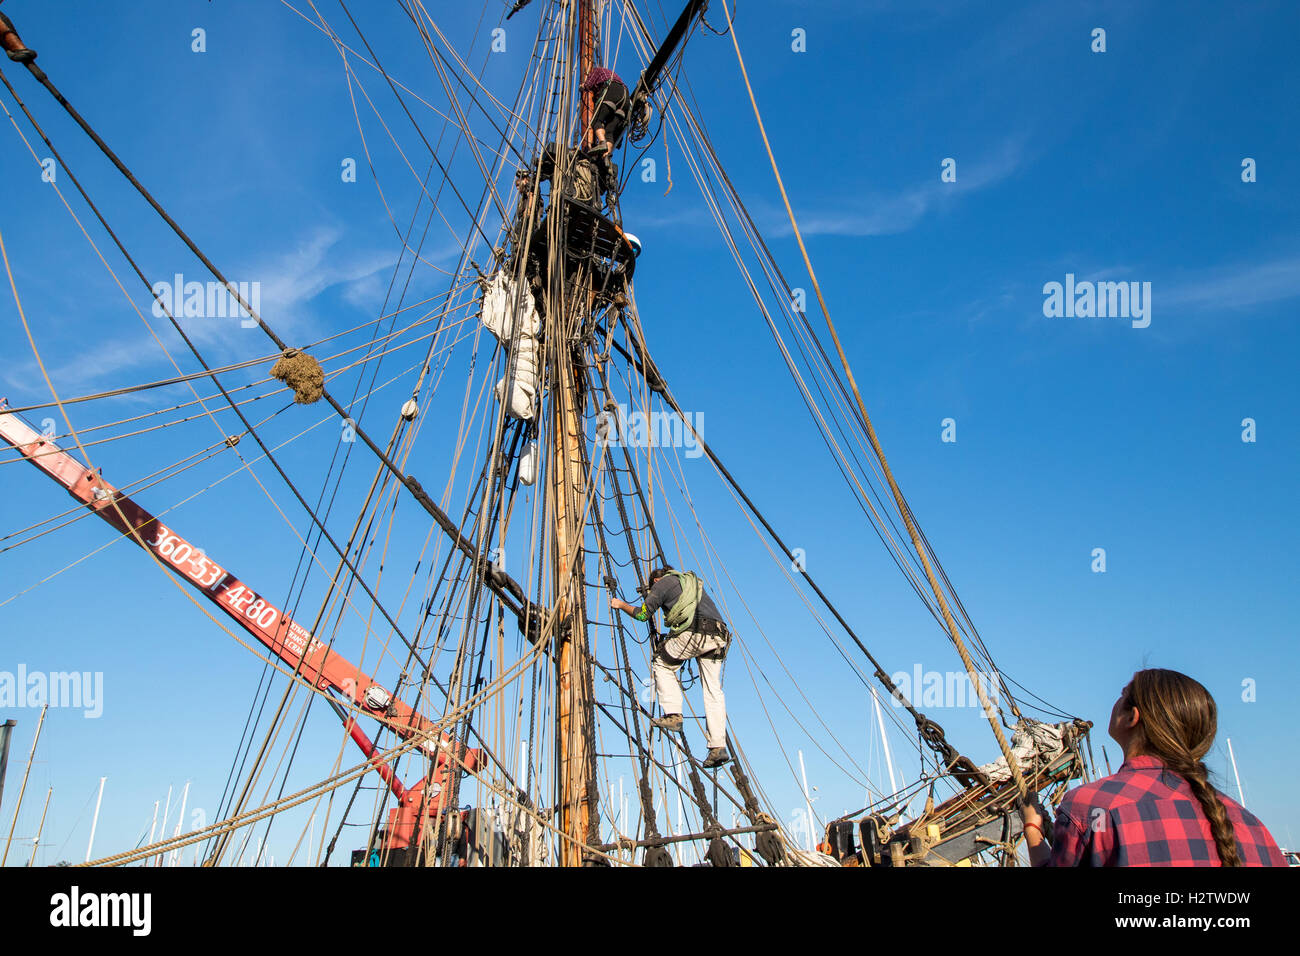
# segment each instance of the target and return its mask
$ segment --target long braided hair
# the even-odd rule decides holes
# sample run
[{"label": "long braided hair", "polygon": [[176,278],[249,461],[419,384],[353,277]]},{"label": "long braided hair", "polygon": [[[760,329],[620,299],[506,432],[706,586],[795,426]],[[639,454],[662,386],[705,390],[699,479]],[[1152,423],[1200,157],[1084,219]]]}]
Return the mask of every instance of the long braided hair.
[{"label": "long braided hair", "polygon": [[1217,708],[1213,698],[1203,685],[1182,673],[1164,669],[1147,669],[1136,672],[1125,690],[1124,707],[1137,707],[1141,718],[1133,732],[1142,753],[1160,758],[1167,769],[1186,779],[1210,824],[1221,864],[1226,867],[1241,866],[1233,829],[1223,804],[1208,779],[1208,769],[1203,760],[1213,743],[1217,730]]}]

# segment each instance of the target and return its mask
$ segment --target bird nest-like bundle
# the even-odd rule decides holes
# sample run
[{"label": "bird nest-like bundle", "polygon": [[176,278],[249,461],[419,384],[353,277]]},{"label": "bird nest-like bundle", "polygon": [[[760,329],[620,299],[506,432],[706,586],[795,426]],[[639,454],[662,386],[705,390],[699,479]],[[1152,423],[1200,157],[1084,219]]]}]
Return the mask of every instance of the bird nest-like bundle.
[{"label": "bird nest-like bundle", "polygon": [[294,390],[296,404],[310,404],[319,400],[323,393],[324,373],[319,361],[312,356],[295,349],[288,349],[270,370],[271,377],[278,379]]}]

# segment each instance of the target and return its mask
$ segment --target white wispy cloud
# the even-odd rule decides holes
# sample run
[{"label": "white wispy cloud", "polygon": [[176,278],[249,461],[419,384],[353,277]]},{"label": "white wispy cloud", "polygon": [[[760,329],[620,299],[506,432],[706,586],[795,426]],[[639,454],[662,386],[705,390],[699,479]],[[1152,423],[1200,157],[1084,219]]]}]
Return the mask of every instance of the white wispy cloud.
[{"label": "white wispy cloud", "polygon": [[298,242],[293,249],[280,252],[247,270],[250,276],[258,277],[262,283],[262,307],[269,312],[273,309],[283,320],[292,321],[303,306],[330,288],[366,280],[379,270],[392,268],[394,256],[388,252],[341,256],[329,254],[343,236],[343,229],[331,226],[322,226]]},{"label": "white wispy cloud", "polygon": [[[259,283],[258,312],[283,340],[295,343],[318,337],[322,328],[333,324],[322,318],[313,304],[325,293],[336,289],[344,301],[363,307],[382,277],[385,283],[397,255],[389,251],[357,251],[343,247],[344,230],[334,225],[321,225],[298,238],[287,248],[274,249],[227,273],[232,283]],[[200,346],[242,354],[270,349],[272,343],[261,338],[261,333],[242,325],[237,318],[189,318],[180,320],[187,333]],[[186,273],[185,280],[207,281],[211,276]],[[252,346],[250,336],[258,342]]]},{"label": "white wispy cloud", "polygon": [[1300,254],[1263,262],[1241,263],[1210,270],[1194,279],[1179,281],[1157,288],[1156,292],[1163,305],[1192,309],[1237,309],[1294,298],[1300,295]]},{"label": "white wispy cloud", "polygon": [[[156,360],[161,357],[154,340],[146,334],[112,341],[99,341],[70,360],[53,363],[43,354],[50,379],[62,399],[91,392],[96,382],[104,382],[108,377]],[[38,366],[29,354],[26,360],[11,363],[4,368],[3,381],[27,402],[49,401],[50,393]]]},{"label": "white wispy cloud", "polygon": [[[232,282],[260,282],[260,313],[285,341],[297,342],[316,337],[325,323],[311,305],[324,292],[337,288],[344,300],[363,309],[378,308],[396,257],[392,251],[369,251],[360,254],[339,247],[345,233],[336,226],[320,226],[295,241],[290,248],[271,252],[245,266],[227,273]],[[173,368],[152,336],[137,326],[138,334],[119,332],[70,357],[66,350],[53,361],[46,357],[52,379],[62,394],[73,395],[133,383],[130,373],[147,368],[149,376],[173,374]],[[245,357],[274,349],[257,331],[242,327],[237,318],[180,318],[182,328],[211,361],[224,362],[233,355]],[[3,382],[22,395],[36,395],[48,392],[33,359],[12,363],[3,370]],[[139,303],[142,312],[184,370],[191,369],[194,359],[166,320],[151,315],[152,300]],[[186,281],[209,281],[210,275],[186,272]],[[172,282],[172,275],[158,280]]]},{"label": "white wispy cloud", "polygon": [[[1020,332],[1048,328],[1038,308],[1042,301],[1040,292],[1042,281],[1061,281],[1066,272],[1074,272],[1077,282],[1126,281],[1151,281],[1156,334],[1164,334],[1176,329],[1178,335],[1199,334],[1215,326],[1212,313],[1244,310],[1300,297],[1300,253],[1254,262],[1241,262],[1202,269],[1192,278],[1155,271],[1145,264],[1115,265],[1086,271],[1062,265],[1040,272],[1034,279],[1005,285],[963,305],[960,310],[971,324],[989,315],[1002,315],[1014,319]],[[1202,316],[1197,322],[1168,324],[1161,320],[1172,313]],[[1073,324],[1078,331],[1104,334],[1108,324],[1082,322]]]},{"label": "white wispy cloud", "polygon": [[[911,229],[930,213],[971,193],[993,186],[1014,174],[1025,162],[1024,140],[1020,138],[1006,139],[993,153],[977,160],[958,162],[956,183],[940,182],[937,161],[931,179],[896,193],[868,195],[837,201],[833,208],[795,207],[795,213],[801,233],[806,236],[821,235],[866,236],[897,234]],[[782,209],[780,220],[771,212],[765,217],[771,222],[764,231],[775,237],[792,235],[792,230]]]},{"label": "white wispy cloud", "polygon": [[634,227],[643,233],[660,229],[672,232],[683,227],[704,228],[713,226],[714,221],[708,210],[701,204],[680,208],[664,213],[637,210]]}]

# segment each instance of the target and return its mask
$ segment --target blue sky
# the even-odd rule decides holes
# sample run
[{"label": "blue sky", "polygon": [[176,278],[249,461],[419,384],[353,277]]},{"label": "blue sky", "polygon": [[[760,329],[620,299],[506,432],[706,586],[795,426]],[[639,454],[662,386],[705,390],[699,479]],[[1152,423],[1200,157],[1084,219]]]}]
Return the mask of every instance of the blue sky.
[{"label": "blue sky", "polygon": [[[1296,614],[1296,302],[1300,295],[1296,78],[1287,44],[1300,19],[1289,4],[937,3],[742,3],[736,27],[765,123],[825,294],[892,467],[995,659],[1009,675],[1066,712],[1097,721],[1093,753],[1119,759],[1103,730],[1113,699],[1135,668],[1171,666],[1205,682],[1220,705],[1220,738],[1208,762],[1235,796],[1224,739],[1231,736],[1249,805],[1286,845],[1300,826],[1292,797]],[[110,14],[87,2],[7,10],[51,76],[231,279],[261,282],[265,318],[289,342],[311,343],[379,315],[401,242],[412,214],[429,153],[377,73],[352,58],[356,104],[377,177],[368,170],[342,59],[329,41],[284,4],[149,2]],[[655,143],[656,180],[633,175],[622,200],[625,225],[642,239],[636,301],[659,367],[708,440],[889,671],[960,669],[958,657],[890,562],[836,470],[708,213],[675,133]],[[55,787],[40,863],[83,856],[98,777],[108,775],[96,848],[130,848],[169,787],[193,781],[189,806],[214,811],[262,668],[129,546],[119,543],[0,607],[1,669],[103,671],[104,715],[51,710],[16,833],[31,836],[47,786]],[[734,655],[726,672],[732,726],[775,808],[788,819],[803,800],[790,763],[802,749],[820,817],[860,807],[863,788],[818,748],[843,758],[798,692],[878,783],[886,779],[866,697],[703,458],[682,460],[695,507],[732,580],[711,568],[708,578],[770,686]],[[5,241],[27,315],[60,394],[75,396],[176,374],[4,119]],[[722,162],[793,285],[808,286],[728,39],[697,32],[686,51],[684,77]],[[241,472],[173,513],[181,531],[268,594],[292,595],[299,543],[266,494]],[[3,68],[151,278],[208,277],[23,70]],[[505,3],[485,11],[429,10],[499,100],[513,100],[537,22],[537,3],[509,21],[505,53],[489,52]],[[489,347],[467,341],[456,349],[414,444],[408,468],[439,492],[449,470],[472,355],[476,389],[488,378]],[[431,143],[447,97],[409,22],[395,4],[355,13],[390,74],[430,103],[407,100]],[[202,419],[90,449],[94,464],[124,485],[221,439]],[[1081,279],[1151,283],[1151,323],[1044,316],[1043,285]],[[107,527],[87,519],[0,554],[4,601],[108,541]],[[282,452],[286,468],[313,501],[338,445],[338,425],[315,406],[282,413],[266,429],[277,442],[324,421]],[[406,303],[443,293],[470,218],[450,190],[442,193]],[[0,535],[68,509],[71,499],[27,464],[0,464]],[[16,406],[49,400],[11,300],[3,309],[0,391]],[[270,355],[269,342],[231,323],[196,319],[186,325],[214,365]],[[379,593],[399,605],[427,527],[403,501]],[[315,705],[288,789],[323,778],[339,748],[337,721]],[[423,346],[387,358],[379,379],[398,378],[360,417],[372,434],[388,435]],[[176,387],[70,408],[79,430],[192,399]],[[140,495],[157,512],[193,495],[239,467],[224,454]],[[993,759],[997,747],[976,709],[926,708],[977,763]],[[359,451],[348,465],[330,531],[345,537],[374,467]],[[36,712],[19,710],[1,819],[7,831]],[[483,180],[463,145],[450,161],[453,184],[476,206]],[[355,614],[337,639],[345,655],[374,659]],[[254,469],[294,524],[303,516],[265,462]],[[90,231],[146,316],[148,300],[95,229]],[[283,863],[303,822],[272,831],[271,850]],[[337,5],[316,5],[353,48],[362,48]],[[892,739],[904,778],[916,771],[905,734]],[[309,618],[324,591],[317,571],[300,603]],[[486,148],[501,141],[481,112],[470,123]],[[56,181],[84,222],[90,219],[61,170]],[[396,135],[403,159],[368,106],[358,81]],[[639,68],[624,45],[615,67],[628,78]],[[184,372],[196,363],[160,331]],[[674,11],[644,14],[658,35]],[[456,512],[465,504],[465,470],[451,495]],[[943,419],[956,419],[957,442],[941,442]],[[957,182],[940,181],[944,159],[956,159]],[[206,53],[192,52],[192,29],[206,30]],[[359,163],[355,184],[339,176],[347,157]],[[1257,441],[1242,442],[1242,419],[1256,420]],[[1094,28],[1106,29],[1106,52],[1091,52]],[[1106,573],[1091,571],[1097,547],[1106,549]],[[350,397],[356,371],[330,387]],[[791,50],[793,30],[805,31],[806,53]],[[339,850],[365,837],[348,827]],[[232,371],[231,385],[263,376]],[[414,628],[416,598],[400,619]],[[1248,156],[1258,180],[1241,181]]]}]

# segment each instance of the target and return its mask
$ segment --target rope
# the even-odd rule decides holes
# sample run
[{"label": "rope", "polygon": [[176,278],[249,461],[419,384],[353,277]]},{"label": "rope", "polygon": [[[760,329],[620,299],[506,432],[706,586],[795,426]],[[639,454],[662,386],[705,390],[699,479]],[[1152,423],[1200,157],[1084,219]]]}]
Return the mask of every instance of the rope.
[{"label": "rope", "polygon": [[[853,374],[814,271],[775,160],[757,105],[734,30],[730,32],[737,58],[755,116],[794,234],[844,370],[857,403],[868,438],[880,463],[941,610],[951,638],[959,653],[980,701],[1022,799],[1028,800],[1028,791],[1018,763],[1008,743],[962,639],[959,634],[946,600],[928,560],[910,510],[886,461],[883,450],[867,413]],[[722,0],[725,12],[727,8],[726,0]]]}]

